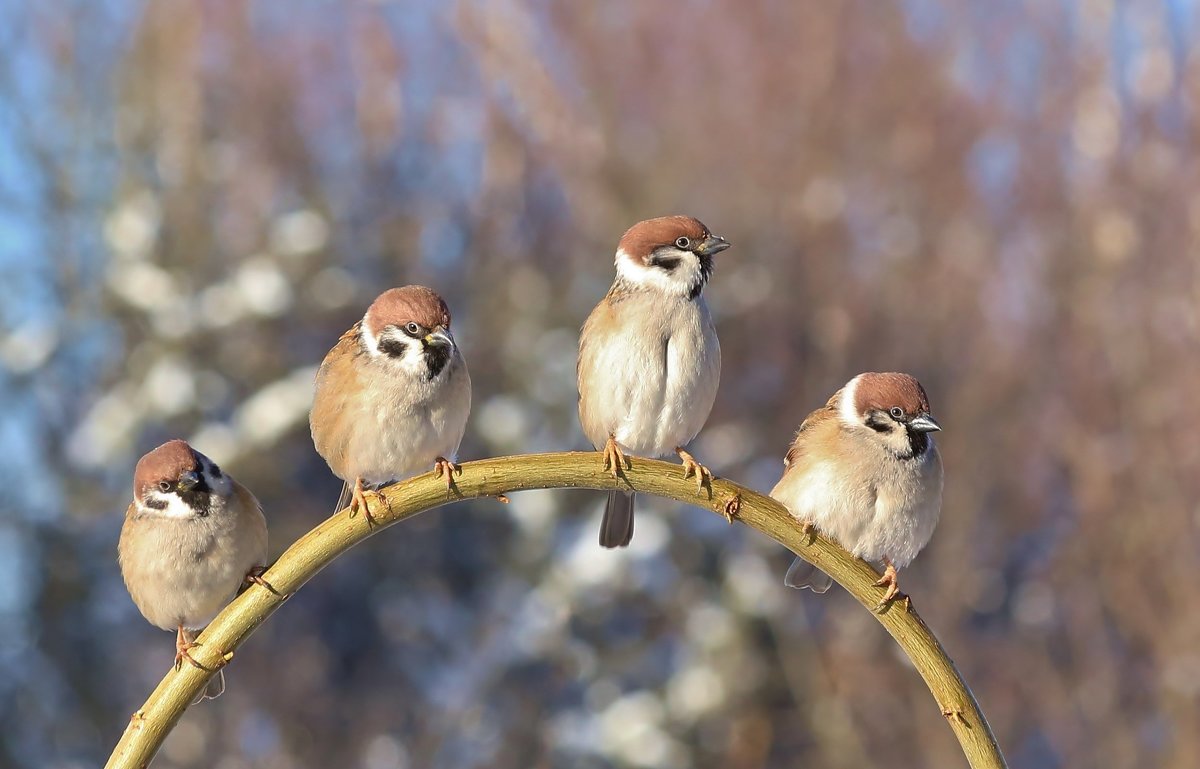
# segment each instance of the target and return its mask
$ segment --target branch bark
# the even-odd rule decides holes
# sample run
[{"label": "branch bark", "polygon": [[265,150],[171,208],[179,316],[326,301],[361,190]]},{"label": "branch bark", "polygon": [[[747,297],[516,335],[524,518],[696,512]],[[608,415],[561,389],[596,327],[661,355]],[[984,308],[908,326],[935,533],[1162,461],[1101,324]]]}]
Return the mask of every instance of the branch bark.
[{"label": "branch bark", "polygon": [[[191,654],[213,672],[232,658],[233,652],[295,591],[346,550],[382,529],[420,513],[459,500],[541,488],[631,489],[706,508],[724,516],[728,503],[738,499],[737,520],[760,531],[825,571],[868,609],[874,609],[883,591],[872,584],[878,576],[872,568],[819,535],[806,535],[797,521],[776,501],[719,477],[698,496],[694,479],[683,479],[679,465],[637,458],[618,481],[602,469],[599,453],[568,452],[504,457],[464,463],[462,474],[455,477],[455,492],[447,492],[444,480],[427,473],[384,489],[392,510],[376,513],[377,527],[369,528],[361,515],[350,517],[345,510],[336,513],[293,544],[263,576],[278,594],[255,584],[226,607],[197,639],[202,645]],[[992,731],[971,692],[941,644],[917,614],[898,603],[882,613],[872,613],[903,649],[929,687],[937,706],[958,739],[971,768],[1001,769],[1007,766]],[[170,670],[139,711],[135,713],[107,763],[106,769],[146,768],[189,704],[195,700],[213,674],[186,664],[178,671]]]}]

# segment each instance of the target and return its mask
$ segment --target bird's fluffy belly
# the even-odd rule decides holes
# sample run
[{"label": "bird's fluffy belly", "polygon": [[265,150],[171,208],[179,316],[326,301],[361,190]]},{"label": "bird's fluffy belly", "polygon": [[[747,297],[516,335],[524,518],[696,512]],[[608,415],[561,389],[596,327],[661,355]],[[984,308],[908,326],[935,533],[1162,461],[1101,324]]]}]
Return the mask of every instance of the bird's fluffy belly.
[{"label": "bird's fluffy belly", "polygon": [[887,556],[899,569],[907,566],[928,542],[937,523],[940,505],[940,485],[923,493],[916,473],[907,474],[902,478],[889,476],[886,483],[864,483],[857,477],[847,475],[830,463],[818,463],[802,474],[786,475],[771,493],[797,517],[814,523],[820,531],[836,541],[854,555],[877,563]]},{"label": "bird's fluffy belly", "polygon": [[231,558],[201,557],[165,546],[156,550],[149,548],[142,549],[143,557],[129,566],[132,583],[144,586],[141,590],[130,589],[133,599],[148,621],[162,629],[173,630],[180,624],[192,630],[205,627],[235,595],[247,572],[255,565],[252,558],[245,558],[243,563]]},{"label": "bird's fluffy belly", "polygon": [[705,313],[689,305],[674,317],[675,322],[658,332],[620,333],[599,341],[591,396],[600,429],[589,435],[594,445],[602,446],[610,432],[624,449],[643,456],[661,456],[692,440],[704,425],[714,402],[719,379],[720,355],[715,335]]},{"label": "bird's fluffy belly", "polygon": [[796,517],[813,523],[820,531],[851,551],[862,541],[874,515],[874,496],[866,485],[847,483],[843,474],[831,463],[817,463],[805,473],[786,474],[770,495],[783,503]]},{"label": "bird's fluffy belly", "polygon": [[354,474],[374,485],[385,483],[431,469],[436,458],[440,455],[452,456],[458,446],[451,446],[450,441],[433,423],[431,410],[420,408],[402,416],[378,414],[361,422],[352,441],[351,464],[356,470]]},{"label": "bird's fluffy belly", "polygon": [[875,514],[853,553],[869,561],[879,561],[886,556],[898,568],[903,568],[909,564],[930,540],[939,517],[940,507],[940,492],[938,501],[919,497],[919,490],[904,488],[894,497],[881,493],[876,503]]},{"label": "bird's fluffy belly", "polygon": [[412,405],[412,395],[404,390],[403,383],[379,389],[359,401],[359,417],[355,420],[347,453],[348,481],[360,476],[371,485],[382,484],[430,470],[438,456],[454,459],[463,434],[470,407],[469,380],[463,367],[454,363],[437,391],[437,396]]}]

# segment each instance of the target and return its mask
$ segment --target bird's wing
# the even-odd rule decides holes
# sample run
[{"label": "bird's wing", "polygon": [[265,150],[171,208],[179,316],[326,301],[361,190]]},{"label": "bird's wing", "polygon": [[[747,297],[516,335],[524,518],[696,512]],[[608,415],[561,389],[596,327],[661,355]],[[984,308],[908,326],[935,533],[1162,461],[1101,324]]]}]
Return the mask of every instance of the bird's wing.
[{"label": "bird's wing", "polygon": [[314,443],[320,455],[326,460],[337,475],[345,479],[345,455],[348,439],[352,432],[352,425],[348,423],[354,416],[350,401],[361,389],[359,381],[359,367],[355,363],[355,358],[362,354],[360,338],[360,323],[356,323],[352,328],[342,335],[323,361],[316,376],[314,397],[310,420]]},{"label": "bird's wing", "polygon": [[[581,329],[579,353],[577,361],[577,384],[579,396],[578,411],[583,432],[595,446],[602,446],[613,426],[604,424],[604,412],[611,411],[602,400],[612,397],[612,393],[595,392],[595,385],[611,377],[604,376],[605,372],[599,371],[602,359],[601,353],[613,331],[619,327],[619,319],[610,303],[604,301],[595,306]],[[590,388],[587,383],[593,383]]]},{"label": "bird's wing", "polygon": [[810,413],[802,422],[784,458],[785,468],[791,468],[798,463],[805,457],[807,444],[812,440],[814,435],[830,426],[830,420],[837,420],[837,405],[841,394],[840,389],[826,404]]}]

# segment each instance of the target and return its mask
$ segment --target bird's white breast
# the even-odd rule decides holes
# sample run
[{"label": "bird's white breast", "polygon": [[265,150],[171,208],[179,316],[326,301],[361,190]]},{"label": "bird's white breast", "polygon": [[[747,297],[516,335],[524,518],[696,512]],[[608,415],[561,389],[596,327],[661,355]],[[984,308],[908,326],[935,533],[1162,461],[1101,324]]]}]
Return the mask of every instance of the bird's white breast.
[{"label": "bird's white breast", "polygon": [[128,516],[123,526],[119,551],[122,574],[133,600],[148,621],[162,629],[173,629],[180,625],[190,629],[202,628],[233,598],[251,567],[265,564],[267,537],[265,521],[252,496],[243,490],[243,494],[228,500],[229,509],[221,508],[207,516],[184,519],[159,516]]},{"label": "bird's white breast", "polygon": [[940,516],[942,486],[943,482],[941,460],[935,444],[931,438],[929,448],[922,457],[914,461],[893,460],[882,473],[877,485],[874,514],[852,553],[868,560],[877,561],[887,556],[898,569],[907,566],[930,540]]},{"label": "bird's white breast", "polygon": [[826,459],[806,459],[802,465],[790,468],[772,491],[771,496],[781,502],[796,518],[813,522],[819,530],[860,558],[877,562],[887,557],[899,568],[906,566],[930,540],[940,514],[942,483],[942,465],[936,446],[931,439],[929,450],[918,460],[902,460],[876,446],[859,446],[860,451],[831,453]]},{"label": "bird's white breast", "polygon": [[463,436],[470,409],[471,397],[470,377],[464,361],[457,350],[444,370],[432,380],[396,371],[383,371],[371,378],[371,386],[364,388],[356,400],[357,417],[354,421],[346,456],[346,468],[351,476],[361,477],[370,484],[378,485],[429,470],[438,456],[454,459]]},{"label": "bird's white breast", "polygon": [[624,449],[643,456],[662,456],[691,441],[704,425],[715,399],[720,376],[720,348],[708,309],[702,297],[693,301],[649,292],[638,292],[621,299],[613,308],[614,323],[591,327],[592,339],[588,340],[588,360],[580,362],[586,382],[581,388],[581,411],[591,415],[584,427],[593,445],[602,446],[611,432]]}]

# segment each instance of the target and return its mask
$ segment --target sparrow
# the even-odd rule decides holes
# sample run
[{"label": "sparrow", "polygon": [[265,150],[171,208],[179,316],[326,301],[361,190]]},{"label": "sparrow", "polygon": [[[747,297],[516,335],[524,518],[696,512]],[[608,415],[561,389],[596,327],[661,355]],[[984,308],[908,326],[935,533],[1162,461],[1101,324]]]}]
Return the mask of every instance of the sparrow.
[{"label": "sparrow", "polygon": [[376,489],[385,484],[417,473],[432,465],[438,476],[445,476],[448,488],[453,487],[453,475],[462,469],[454,463],[470,411],[471,382],[466,363],[450,331],[451,313],[442,298],[431,289],[415,285],[389,289],[375,299],[361,320],[341,337],[318,369],[310,418],[311,433],[317,450],[337,476],[346,482],[338,508],[349,498],[352,514],[361,508],[369,524],[374,522],[367,500],[368,494],[386,506],[386,500]]},{"label": "sparrow", "polygon": [[[942,461],[931,434],[942,429],[932,416],[924,388],[914,377],[901,373],[861,373],[830,397],[826,405],[805,417],[785,457],[783,475],[770,494],[800,520],[836,541],[857,557],[886,566],[876,585],[886,588],[879,609],[903,596],[898,587],[897,571],[907,566],[930,540],[940,514],[943,479]],[[785,585],[824,593],[833,582],[830,577],[798,557],[786,573]]]},{"label": "sparrow", "polygon": [[[703,427],[714,402],[720,377],[721,355],[716,332],[702,292],[714,269],[713,257],[731,246],[724,238],[714,236],[700,220],[686,216],[669,216],[646,220],[632,226],[619,241],[615,259],[616,275],[610,290],[585,321],[580,337],[577,371],[579,417],[585,435],[603,454],[604,467],[617,477],[620,468],[630,466],[626,453],[653,458],[675,452],[683,462],[685,478],[695,473],[699,490],[713,476],[684,449]],[[609,495],[598,540],[603,548],[626,547],[632,539],[634,520],[634,493],[614,490]]]},{"label": "sparrow", "polygon": [[261,576],[267,556],[267,526],[259,503],[252,493],[184,440],[172,440],[145,454],[136,465],[133,482],[133,500],[127,509],[118,544],[118,561],[126,587],[139,611],[150,623],[162,629],[176,631],[176,670],[184,660],[204,669],[188,652],[199,645],[193,639],[248,581],[266,585]]}]

